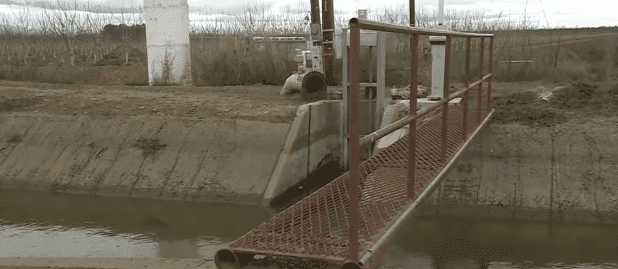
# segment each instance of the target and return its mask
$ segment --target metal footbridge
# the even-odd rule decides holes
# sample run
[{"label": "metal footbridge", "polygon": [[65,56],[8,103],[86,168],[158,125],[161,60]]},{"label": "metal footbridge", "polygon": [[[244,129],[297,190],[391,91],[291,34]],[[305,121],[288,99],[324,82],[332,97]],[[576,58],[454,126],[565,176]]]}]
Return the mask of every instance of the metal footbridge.
[{"label": "metal footbridge", "polygon": [[[408,221],[419,204],[430,196],[450,169],[475,137],[490,120],[493,113],[490,106],[493,45],[493,35],[422,29],[413,27],[400,26],[353,18],[350,22],[350,48],[351,108],[350,137],[359,139],[350,139],[350,151],[349,172],[343,175],[234,241],[225,249],[219,251],[214,259],[219,268],[226,263],[241,264],[246,258],[261,255],[282,258],[321,261],[343,268],[375,268],[399,229]],[[411,89],[417,89],[419,35],[446,36],[444,95],[441,100],[418,111],[416,91],[411,91],[409,115],[376,132],[360,138],[360,80],[361,70],[360,29],[365,29],[410,35],[411,63]],[[449,95],[451,44],[452,38],[466,38],[465,88]],[[409,129],[409,134],[365,161],[361,162],[361,152],[362,148],[407,125],[417,127]],[[479,63],[479,76],[476,82],[469,84],[471,38],[480,38]],[[485,39],[489,39],[488,75],[484,75],[484,61]]]}]

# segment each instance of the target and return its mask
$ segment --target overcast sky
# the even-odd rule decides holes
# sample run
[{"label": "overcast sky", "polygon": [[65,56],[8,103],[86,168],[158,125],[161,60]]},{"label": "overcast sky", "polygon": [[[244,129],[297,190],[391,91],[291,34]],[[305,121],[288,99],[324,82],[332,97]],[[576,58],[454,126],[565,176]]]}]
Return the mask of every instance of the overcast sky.
[{"label": "overcast sky", "polygon": [[[541,26],[591,27],[608,26],[618,25],[618,15],[614,12],[618,11],[618,1],[614,0],[522,0],[445,0],[445,8],[460,11],[478,11],[490,15],[501,13],[505,16],[510,14],[511,16],[524,14],[539,22]],[[404,5],[407,11],[408,1],[404,0],[334,0],[335,9],[350,11],[363,8],[369,8],[373,9],[383,7],[387,5],[399,6]],[[190,7],[206,7],[210,9],[234,9],[245,4],[258,3],[262,0],[188,0]],[[297,6],[304,5],[308,8],[310,0],[280,0],[273,1],[275,8],[287,5],[293,5]],[[437,8],[439,0],[415,0],[416,9],[428,9]],[[112,5],[132,5],[143,4],[143,1],[135,0],[93,0]]]},{"label": "overcast sky", "polygon": [[[616,12],[618,8],[618,0],[589,0],[585,1],[567,0],[445,0],[445,9],[460,12],[478,12],[483,13],[488,17],[502,13],[503,17],[510,16],[514,19],[523,18],[524,13],[530,19],[539,23],[538,27],[589,27],[612,26],[618,25],[618,16]],[[273,13],[281,12],[289,5],[295,8],[309,9],[310,0],[188,0],[190,9],[201,8],[206,8],[209,13],[224,10],[233,12],[240,9],[244,5],[254,5],[263,2],[270,3]],[[407,13],[408,5],[408,0],[334,0],[335,9],[353,12],[357,9],[369,9],[374,10],[389,6],[403,7]],[[143,5],[143,0],[89,0],[91,2],[103,5],[122,7],[138,6]],[[438,0],[416,0],[415,5],[417,9],[434,10],[438,8]],[[86,3],[88,0],[67,0],[70,2],[74,1]],[[33,0],[11,0],[16,2],[31,1]],[[56,0],[37,0],[54,2]]]}]

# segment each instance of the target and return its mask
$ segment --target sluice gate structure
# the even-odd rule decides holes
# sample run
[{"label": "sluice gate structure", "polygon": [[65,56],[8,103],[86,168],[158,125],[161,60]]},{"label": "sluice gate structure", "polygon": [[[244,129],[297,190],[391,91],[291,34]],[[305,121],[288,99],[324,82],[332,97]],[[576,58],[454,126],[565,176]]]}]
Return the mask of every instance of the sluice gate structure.
[{"label": "sluice gate structure", "polygon": [[[239,238],[217,253],[215,261],[219,268],[228,263],[238,266],[257,255],[294,259],[323,261],[344,268],[375,268],[398,231],[408,221],[419,204],[428,198],[472,141],[492,118],[491,99],[493,35],[434,30],[388,24],[355,18],[350,21],[350,63],[351,113],[349,149],[351,153],[348,172]],[[446,36],[445,55],[444,87],[442,99],[422,109],[417,110],[417,92],[412,90],[410,95],[410,111],[408,116],[364,137],[360,136],[360,96],[361,62],[360,35],[361,29],[409,35],[411,56],[411,89],[417,89],[418,79],[419,35]],[[466,38],[466,52],[464,89],[449,94],[451,46],[453,38]],[[398,140],[369,159],[361,162],[361,149],[406,126],[410,126],[408,135]],[[479,76],[477,81],[470,83],[471,38],[480,38],[479,62]],[[488,73],[485,73],[485,43],[489,39]]]}]

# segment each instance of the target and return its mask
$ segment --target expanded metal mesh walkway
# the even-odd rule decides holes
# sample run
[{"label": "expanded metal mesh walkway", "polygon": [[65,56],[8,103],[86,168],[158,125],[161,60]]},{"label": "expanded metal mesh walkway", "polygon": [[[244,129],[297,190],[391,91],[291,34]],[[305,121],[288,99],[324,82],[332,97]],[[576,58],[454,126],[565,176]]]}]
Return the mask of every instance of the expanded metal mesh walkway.
[{"label": "expanded metal mesh walkway", "polygon": [[[348,203],[349,197],[348,172],[236,240],[227,248],[233,252],[259,254],[321,260],[341,265],[348,256]],[[360,240],[361,244],[359,251],[364,254],[393,224],[445,167],[448,162],[440,162],[440,140],[442,115],[438,114],[418,127],[417,138],[417,158],[415,187],[417,195],[413,198],[408,198],[406,191],[408,144],[408,139],[401,139],[361,164],[361,194],[360,205],[361,211]],[[466,141],[462,139],[462,111],[459,105],[449,110],[449,119],[447,155],[449,162]],[[480,127],[480,122],[476,122],[477,110],[469,109],[469,133]],[[483,110],[483,119],[487,118],[487,110]]]},{"label": "expanded metal mesh walkway", "polygon": [[[410,115],[386,128],[357,141],[351,141],[352,154],[349,173],[343,175],[231,243],[228,248],[218,253],[215,260],[239,261],[243,255],[261,255],[310,260],[320,260],[344,267],[348,265],[354,268],[375,266],[386,248],[382,246],[392,240],[393,228],[397,228],[421,200],[426,198],[442,179],[445,173],[489,120],[493,112],[490,107],[491,93],[491,75],[483,76],[483,53],[480,49],[479,80],[471,85],[466,82],[466,88],[450,95],[446,92],[441,101],[420,111],[412,110]],[[418,49],[418,30],[355,19],[351,21],[351,36],[350,47],[352,58],[360,59],[359,28],[410,33],[412,52]],[[414,124],[410,131],[410,135],[398,140],[369,159],[359,164],[359,148],[407,124]],[[360,123],[358,110],[360,71],[358,62],[352,61],[352,80],[351,137],[357,137]],[[446,47],[445,89],[449,89],[450,36],[466,36],[470,34],[440,33],[447,36]],[[416,88],[417,82],[415,78],[418,70],[413,65],[411,89]],[[416,106],[416,93],[412,93],[410,104]],[[491,48],[494,40],[490,38],[490,61],[489,69],[491,73]],[[411,62],[416,63],[418,55],[413,53]],[[489,85],[485,90],[482,86],[483,81],[487,81]],[[466,74],[469,74],[469,61],[466,62]],[[470,53],[470,40],[468,36],[467,49]],[[481,40],[481,48],[484,43],[484,36]]]}]

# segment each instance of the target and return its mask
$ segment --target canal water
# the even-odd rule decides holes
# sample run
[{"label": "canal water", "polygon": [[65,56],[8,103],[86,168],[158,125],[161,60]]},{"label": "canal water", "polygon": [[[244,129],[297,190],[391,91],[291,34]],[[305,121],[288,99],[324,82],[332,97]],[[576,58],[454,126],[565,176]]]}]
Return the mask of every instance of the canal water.
[{"label": "canal water", "polygon": [[[13,257],[57,258],[62,257],[151,258],[194,258],[213,259],[215,252],[276,214],[276,210],[255,206],[220,204],[211,204],[69,194],[55,194],[47,192],[16,190],[1,190],[0,195],[0,258]],[[527,221],[448,217],[427,217],[417,216],[397,237],[382,262],[380,268],[618,268],[618,227],[599,225],[553,224]]]}]

